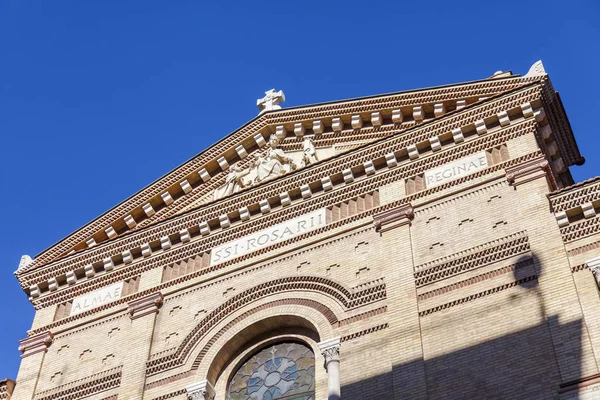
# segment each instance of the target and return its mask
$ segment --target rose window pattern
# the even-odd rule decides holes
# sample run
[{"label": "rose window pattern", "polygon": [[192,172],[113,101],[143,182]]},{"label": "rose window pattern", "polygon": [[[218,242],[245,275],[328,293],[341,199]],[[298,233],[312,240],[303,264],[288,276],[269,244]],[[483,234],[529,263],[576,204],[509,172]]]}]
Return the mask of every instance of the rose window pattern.
[{"label": "rose window pattern", "polygon": [[248,359],[238,370],[229,384],[227,400],[273,400],[277,399],[294,400],[315,400],[315,357],[311,349],[305,345],[298,343],[288,342],[273,345],[265,348]]}]

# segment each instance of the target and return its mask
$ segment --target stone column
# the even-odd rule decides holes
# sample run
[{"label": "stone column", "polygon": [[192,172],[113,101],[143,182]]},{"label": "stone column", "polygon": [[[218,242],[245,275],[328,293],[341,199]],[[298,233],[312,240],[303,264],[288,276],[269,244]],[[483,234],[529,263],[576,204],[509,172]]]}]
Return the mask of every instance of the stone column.
[{"label": "stone column", "polygon": [[325,359],[325,366],[328,376],[328,400],[339,400],[341,397],[340,368],[339,354],[340,346],[340,337],[335,338],[323,341],[317,344],[321,352]]},{"label": "stone column", "polygon": [[134,399],[143,399],[146,376],[146,363],[149,358],[156,317],[163,302],[163,296],[159,291],[139,299],[134,300],[130,302],[128,311],[131,322],[129,330],[130,337],[128,343],[127,356],[123,365],[121,383],[119,390],[119,398]]},{"label": "stone column", "polygon": [[208,380],[203,380],[196,383],[186,386],[187,396],[188,400],[213,400],[215,397],[215,391],[213,387]]},{"label": "stone column", "polygon": [[35,393],[40,373],[46,353],[53,340],[53,335],[49,330],[22,340],[20,342],[19,350],[23,353],[21,356],[22,360],[18,374],[17,379],[18,384],[15,388],[12,399],[15,400],[28,400],[32,399]]}]

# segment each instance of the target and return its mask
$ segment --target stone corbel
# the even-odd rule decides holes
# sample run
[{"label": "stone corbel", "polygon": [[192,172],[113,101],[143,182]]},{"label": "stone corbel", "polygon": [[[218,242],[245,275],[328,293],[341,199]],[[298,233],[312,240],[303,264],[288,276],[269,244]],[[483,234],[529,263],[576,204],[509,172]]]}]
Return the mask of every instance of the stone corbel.
[{"label": "stone corbel", "polygon": [[130,302],[128,310],[131,321],[149,314],[158,313],[160,308],[163,303],[163,297],[162,293],[158,292],[139,299],[134,300]]},{"label": "stone corbel", "polygon": [[516,187],[520,185],[537,179],[543,177],[545,177],[550,190],[556,190],[556,186],[551,176],[551,169],[548,161],[542,155],[529,161],[505,169],[506,173],[506,178],[510,185]]},{"label": "stone corbel", "polygon": [[29,337],[20,341],[19,351],[22,351],[21,359],[37,353],[42,352],[47,352],[48,348],[51,344],[53,340],[53,334],[49,331],[48,331]]},{"label": "stone corbel", "polygon": [[414,217],[414,209],[410,203],[406,203],[390,210],[381,213],[374,216],[374,223],[377,231],[384,232],[394,228],[408,224],[410,225],[412,220]]},{"label": "stone corbel", "polygon": [[199,382],[186,386],[187,400],[213,400],[215,396],[215,391],[214,389],[208,380],[204,380]]}]

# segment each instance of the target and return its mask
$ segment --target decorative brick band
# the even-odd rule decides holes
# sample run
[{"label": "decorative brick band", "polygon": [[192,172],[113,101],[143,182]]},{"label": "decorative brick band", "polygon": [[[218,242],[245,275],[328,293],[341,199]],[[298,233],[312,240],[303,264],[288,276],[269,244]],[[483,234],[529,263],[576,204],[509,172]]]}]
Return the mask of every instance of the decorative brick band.
[{"label": "decorative brick band", "polygon": [[192,376],[195,374],[195,370],[191,370],[180,373],[152,382],[146,383],[145,390],[149,390],[158,387]]},{"label": "decorative brick band", "polygon": [[338,321],[337,326],[342,327],[366,319],[370,318],[374,316],[382,314],[387,312],[387,305],[379,308],[362,313],[342,320]]},{"label": "decorative brick band", "polygon": [[424,300],[456,290],[477,283],[499,276],[514,272],[518,269],[533,265],[533,259],[529,259],[513,264],[464,280],[451,285],[445,286],[422,294],[418,295],[418,300]]},{"label": "decorative brick band", "polygon": [[90,376],[86,378],[62,385],[55,388],[37,393],[32,400],[77,400],[111,389],[118,387],[120,385],[122,365]]},{"label": "decorative brick band", "polygon": [[51,331],[47,331],[34,335],[22,340],[21,339],[19,349],[23,353],[20,358],[24,358],[40,352],[47,352],[48,347],[50,346],[53,341],[53,335]]},{"label": "decorative brick band", "polygon": [[567,253],[569,256],[573,256],[585,253],[586,252],[595,249],[600,248],[600,241],[597,241],[592,243],[575,248],[568,251]]},{"label": "decorative brick band", "polygon": [[389,324],[390,323],[383,323],[385,324],[378,325],[367,329],[344,336],[340,338],[340,341],[343,342],[349,341],[365,335],[369,334],[388,328]]},{"label": "decorative brick band", "polygon": [[186,389],[182,389],[180,390],[163,395],[160,396],[153,399],[151,400],[165,400],[169,399],[182,395],[187,395],[187,393]]},{"label": "decorative brick band", "polygon": [[582,271],[590,269],[586,262],[582,264],[576,265],[571,268],[571,272],[573,273]]},{"label": "decorative brick band", "polygon": [[422,317],[447,309],[481,298],[485,297],[489,295],[503,291],[510,288],[515,287],[528,282],[533,281],[537,279],[537,275],[534,275],[494,288],[472,295],[447,303],[434,307],[430,309],[419,312],[419,316]]},{"label": "decorative brick band", "polygon": [[600,198],[600,177],[595,177],[549,194],[550,202],[552,206],[552,210],[555,212],[565,211],[576,208],[585,203],[592,202]]},{"label": "decorative brick band", "polygon": [[470,270],[510,257],[523,253],[530,250],[527,233],[523,231],[469,249],[464,251],[429,262],[416,267],[414,275],[417,287],[421,287],[425,285],[445,279],[465,271]]},{"label": "decorative brick band", "polygon": [[585,219],[571,224],[560,229],[562,236],[563,242],[568,243],[580,238],[592,235],[600,232],[600,215],[589,219]]}]

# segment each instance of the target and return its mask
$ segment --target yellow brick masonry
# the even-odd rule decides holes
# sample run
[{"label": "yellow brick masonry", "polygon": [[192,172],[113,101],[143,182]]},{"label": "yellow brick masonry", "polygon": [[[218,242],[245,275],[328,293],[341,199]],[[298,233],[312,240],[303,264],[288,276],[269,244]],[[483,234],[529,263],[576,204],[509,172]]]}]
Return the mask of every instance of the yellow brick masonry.
[{"label": "yellow brick masonry", "polygon": [[[208,273],[187,276],[171,286],[162,281],[163,265],[141,273],[138,292],[125,302],[51,328],[52,344],[22,359],[13,400],[75,399],[80,398],[103,400],[186,399],[186,386],[206,379],[215,389],[218,399],[224,399],[228,384],[237,367],[264,346],[282,340],[301,340],[315,351],[316,399],[327,399],[327,373],[317,343],[339,337],[342,399],[448,399],[465,398],[570,399],[579,394],[592,396],[599,387],[600,324],[598,287],[588,268],[573,273],[571,269],[600,254],[600,248],[569,256],[547,197],[552,188],[544,174],[524,183],[510,184],[503,168],[406,201],[405,176],[379,186],[380,206],[339,226]],[[533,131],[506,141],[509,159],[541,157],[538,141]],[[38,331],[54,323],[55,305],[38,310],[31,329]],[[117,384],[97,377],[116,368],[121,370]],[[511,253],[510,238],[521,238],[524,243],[518,252]],[[592,243],[589,235],[579,240],[580,245]],[[519,119],[511,125],[533,122]],[[80,388],[77,397],[70,390]]]}]

